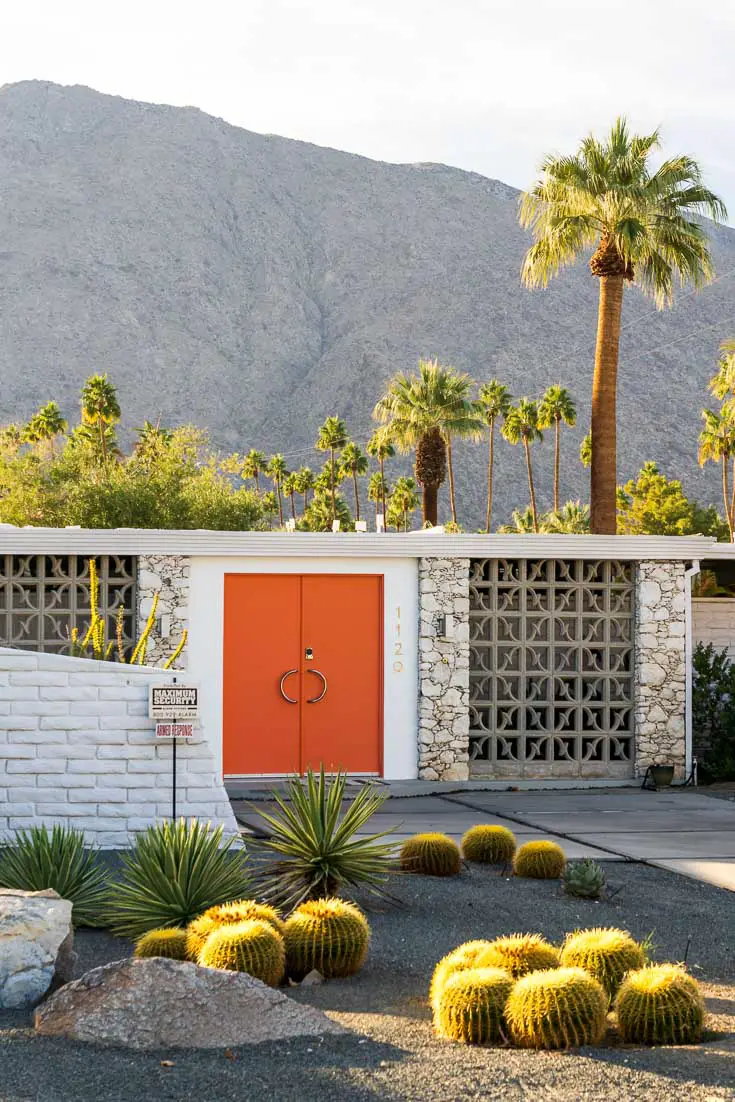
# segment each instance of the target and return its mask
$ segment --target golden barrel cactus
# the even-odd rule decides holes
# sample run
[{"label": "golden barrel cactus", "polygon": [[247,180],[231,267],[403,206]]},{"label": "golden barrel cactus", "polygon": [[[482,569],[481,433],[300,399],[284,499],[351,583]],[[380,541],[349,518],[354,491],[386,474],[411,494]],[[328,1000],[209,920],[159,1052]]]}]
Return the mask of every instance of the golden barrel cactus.
[{"label": "golden barrel cactus", "polygon": [[415,835],[404,842],[400,851],[400,866],[403,871],[442,877],[457,875],[461,869],[461,854],[458,846],[448,835],[434,832]]},{"label": "golden barrel cactus", "polygon": [[216,905],[209,908],[187,926],[187,951],[190,959],[197,960],[206,939],[212,931],[222,925],[235,924],[250,920],[264,921],[273,927],[278,933],[282,934],[284,925],[277,910],[272,906],[251,900],[240,900],[232,902]]},{"label": "golden barrel cactus", "polygon": [[360,909],[353,904],[335,898],[309,901],[300,905],[286,921],[284,931],[289,976],[298,982],[311,971],[316,970],[326,979],[354,975],[362,966],[367,956],[370,933],[368,922]]},{"label": "golden barrel cactus", "polygon": [[258,920],[247,920],[241,923],[227,924],[217,927],[209,934],[199,954],[198,963],[203,966],[247,973],[271,986],[277,986],[283,980],[285,972],[285,951],[283,937],[268,923]]},{"label": "golden barrel cactus", "polygon": [[631,971],[642,968],[645,963],[645,954],[640,946],[627,931],[614,928],[593,928],[569,935],[562,946],[560,956],[560,965],[567,967],[581,967],[601,983],[612,1002],[626,974]]},{"label": "golden barrel cactus", "polygon": [[477,863],[508,865],[512,862],[516,847],[516,838],[512,831],[500,825],[482,824],[472,827],[463,835],[461,846],[463,855],[466,860]]},{"label": "golden barrel cactus", "polygon": [[559,951],[541,936],[536,934],[514,934],[496,939],[477,955],[475,967],[494,967],[507,970],[515,980],[533,971],[556,968],[559,963]]},{"label": "golden barrel cactus", "polygon": [[695,1044],[701,1040],[705,1009],[702,995],[696,980],[680,966],[669,964],[647,966],[628,974],[619,990],[615,1004],[620,1032],[623,1040],[628,1043],[654,1045]]},{"label": "golden barrel cactus", "polygon": [[473,968],[480,953],[490,946],[491,942],[479,939],[467,942],[461,945],[442,958],[435,967],[430,985],[429,996],[430,1005],[435,1010],[437,998],[446,981],[456,972]]},{"label": "golden barrel cactus", "polygon": [[563,849],[556,843],[546,840],[526,842],[516,851],[513,863],[514,872],[519,877],[539,879],[558,879],[565,873],[566,859]]},{"label": "golden barrel cactus", "polygon": [[506,1002],[513,986],[513,980],[507,972],[494,968],[475,969],[471,968],[456,973],[448,978],[439,995],[434,1012],[434,1024],[436,1032],[445,1038],[470,1044],[498,1043],[502,1038],[505,1024],[504,1013]]},{"label": "golden barrel cactus", "polygon": [[520,1048],[559,1049],[598,1044],[603,1038],[606,1030],[608,1001],[606,994],[599,982],[580,968],[560,968],[552,970],[533,972],[517,980],[510,994],[504,1011],[511,1041]]},{"label": "golden barrel cactus", "polygon": [[136,942],[134,950],[134,956],[139,958],[162,957],[178,960],[184,960],[188,959],[186,930],[179,928],[163,928],[149,931],[141,936]]}]

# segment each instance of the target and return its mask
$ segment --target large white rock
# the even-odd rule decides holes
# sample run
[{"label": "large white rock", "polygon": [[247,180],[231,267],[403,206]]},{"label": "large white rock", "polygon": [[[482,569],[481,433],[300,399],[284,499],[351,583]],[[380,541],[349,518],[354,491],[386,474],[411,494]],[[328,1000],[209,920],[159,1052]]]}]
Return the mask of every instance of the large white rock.
[{"label": "large white rock", "polygon": [[35,1006],[55,982],[63,982],[70,978],[72,965],[72,949],[71,902],[60,898],[55,891],[26,892],[14,889],[0,889],[0,1008],[22,1008]]},{"label": "large white rock", "polygon": [[346,1033],[345,1029],[318,1010],[295,1001],[246,974],[202,967],[195,964],[162,958],[128,958],[92,970],[59,990],[36,1010],[35,1024],[38,1034],[143,1049],[166,1047],[206,1048],[231,1047],[293,1037]]}]

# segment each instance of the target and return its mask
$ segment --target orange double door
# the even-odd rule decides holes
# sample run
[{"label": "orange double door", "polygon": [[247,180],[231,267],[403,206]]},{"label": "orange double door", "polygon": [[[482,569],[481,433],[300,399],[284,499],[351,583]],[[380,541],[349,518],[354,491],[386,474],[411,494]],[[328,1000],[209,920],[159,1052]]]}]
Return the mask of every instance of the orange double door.
[{"label": "orange double door", "polygon": [[224,703],[223,714],[224,774],[231,776],[303,773],[309,768],[379,775],[382,771],[382,660],[383,608],[382,577],[373,575],[290,575],[242,574],[225,576],[224,637]]}]

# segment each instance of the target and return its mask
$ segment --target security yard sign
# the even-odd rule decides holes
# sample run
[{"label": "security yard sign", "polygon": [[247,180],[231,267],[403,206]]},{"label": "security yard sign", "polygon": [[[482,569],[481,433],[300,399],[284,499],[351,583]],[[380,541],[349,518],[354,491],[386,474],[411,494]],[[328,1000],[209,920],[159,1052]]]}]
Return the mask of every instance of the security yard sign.
[{"label": "security yard sign", "polygon": [[197,719],[199,715],[199,702],[198,687],[190,685],[169,684],[167,685],[151,685],[149,689],[149,718],[159,720],[190,720]]},{"label": "security yard sign", "polygon": [[180,738],[189,739],[193,738],[194,725],[191,723],[172,723],[158,722],[156,725],[155,734],[157,739],[176,739]]}]

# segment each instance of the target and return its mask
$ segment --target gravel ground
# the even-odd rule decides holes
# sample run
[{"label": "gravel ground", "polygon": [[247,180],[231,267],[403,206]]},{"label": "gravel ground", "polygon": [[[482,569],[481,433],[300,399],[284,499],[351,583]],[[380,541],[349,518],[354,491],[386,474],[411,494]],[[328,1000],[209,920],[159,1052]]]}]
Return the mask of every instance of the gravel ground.
[{"label": "gravel ground", "polygon": [[[290,989],[293,997],[319,1006],[355,1032],[349,1036],[241,1048],[232,1053],[171,1050],[141,1054],[34,1037],[28,1015],[0,1011],[0,1101],[5,1102],[137,1102],[141,1100],[298,1102],[319,1097],[319,1102],[363,1102],[380,1099],[414,1102],[486,1099],[581,1102],[685,1099],[706,1102],[735,1097],[735,895],[640,864],[608,864],[611,888],[622,887],[610,903],[595,903],[565,898],[554,883],[507,879],[476,867],[449,881],[404,875],[395,879],[392,889],[400,905],[368,909],[373,935],[370,958],[360,976],[305,989]],[[432,967],[442,955],[466,939],[534,929],[555,940],[578,926],[620,924],[642,939],[653,930],[658,959],[682,959],[689,934],[693,935],[687,963],[704,982],[715,1037],[698,1048],[640,1050],[621,1046],[557,1054],[463,1047],[434,1039],[425,998]],[[77,935],[78,972],[127,954],[129,945],[102,932],[85,931]]]}]

